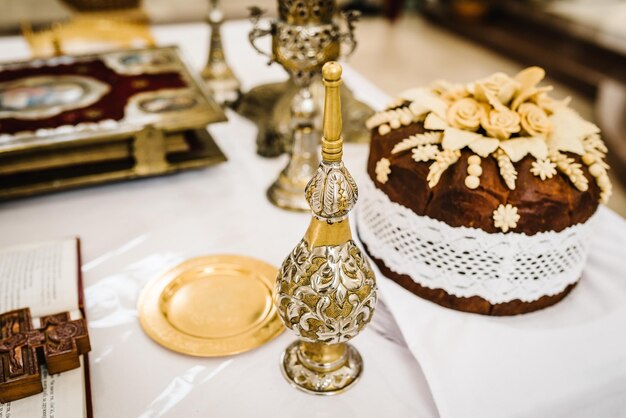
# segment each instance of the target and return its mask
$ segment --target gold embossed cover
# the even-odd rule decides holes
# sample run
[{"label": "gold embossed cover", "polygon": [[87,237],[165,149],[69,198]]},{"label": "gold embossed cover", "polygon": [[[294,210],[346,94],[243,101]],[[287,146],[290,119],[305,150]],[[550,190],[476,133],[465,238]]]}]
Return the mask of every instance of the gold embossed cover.
[{"label": "gold embossed cover", "polygon": [[225,120],[224,112],[206,93],[184,63],[176,47],[165,47],[78,56],[66,56],[0,65],[0,200],[81,185],[171,172],[224,160],[223,156],[204,128],[207,124]]}]

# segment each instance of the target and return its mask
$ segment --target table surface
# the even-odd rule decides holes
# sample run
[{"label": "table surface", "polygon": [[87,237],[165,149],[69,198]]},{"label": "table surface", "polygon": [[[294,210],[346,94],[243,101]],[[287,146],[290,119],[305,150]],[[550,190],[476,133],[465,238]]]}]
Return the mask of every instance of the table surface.
[{"label": "table surface", "polygon": [[[0,206],[0,246],[77,236],[81,238],[87,312],[92,344],[90,362],[95,417],[247,417],[252,416],[293,417],[351,416],[355,417],[406,416],[432,417],[438,414],[420,366],[405,345],[394,321],[382,303],[378,307],[374,322],[353,341],[364,357],[365,367],[363,378],[353,389],[338,397],[315,397],[295,390],[285,382],[279,370],[279,355],[294,337],[289,331],[260,348],[238,356],[209,359],[190,357],[171,352],[155,343],[144,334],[138,322],[136,308],[137,297],[146,282],[187,258],[206,254],[231,253],[253,256],[278,266],[302,236],[308,224],[309,215],[285,212],[272,206],[265,198],[265,191],[285,163],[287,158],[263,159],[255,154],[255,126],[229,110],[229,122],[211,126],[209,130],[228,158],[228,162],[209,168],[171,176],[102,186],[9,202]],[[266,66],[266,60],[249,48],[246,36],[249,26],[244,22],[233,22],[224,27],[223,38],[231,65],[241,79],[244,91],[253,86],[287,78],[278,66]],[[206,27],[198,24],[158,27],[153,31],[160,44],[178,44],[194,69],[200,69],[205,62],[208,34]],[[345,79],[359,98],[378,108],[388,100],[383,93],[350,68],[345,68]],[[369,149],[364,145],[346,145],[345,162],[358,182],[365,174],[365,160]],[[28,48],[21,38],[5,38],[0,45],[0,60],[29,58]]]},{"label": "table surface", "polygon": [[[353,341],[366,361],[363,378],[353,389],[338,397],[314,397],[295,390],[284,381],[277,363],[282,350],[295,338],[289,331],[259,349],[237,356],[214,359],[193,358],[174,353],[154,343],[140,330],[135,303],[146,282],[187,258],[206,254],[231,253],[253,256],[278,266],[304,233],[310,215],[280,211],[266,201],[265,192],[286,162],[286,156],[268,160],[255,155],[255,125],[229,110],[229,122],[211,126],[209,130],[229,159],[219,166],[165,177],[108,185],[21,200],[0,205],[0,246],[80,236],[82,243],[86,301],[93,351],[90,357],[95,417],[250,417],[319,417],[342,416],[367,417],[431,417],[439,415],[420,365],[407,347],[395,321],[383,303],[379,304],[372,324]],[[371,20],[364,20],[357,28],[361,45],[351,62],[371,79],[379,72],[398,76],[377,80],[390,91],[408,79],[415,86],[439,77],[460,81],[480,77],[500,69],[514,74],[518,65],[431,27],[419,20],[408,20],[381,29]],[[259,84],[286,79],[286,75],[278,65],[268,66],[265,58],[256,54],[247,42],[248,22],[230,22],[224,27],[223,38],[229,62],[241,80],[244,91]],[[193,69],[200,70],[206,59],[208,28],[203,24],[156,26],[153,32],[159,44],[178,44]],[[358,98],[380,109],[389,97],[350,67],[345,67],[345,80]],[[364,179],[368,146],[347,144],[344,157],[358,184]],[[18,37],[0,39],[0,60],[28,59],[30,54],[26,43]],[[584,116],[590,110],[575,97]],[[416,64],[424,55],[430,57],[428,63]]]}]

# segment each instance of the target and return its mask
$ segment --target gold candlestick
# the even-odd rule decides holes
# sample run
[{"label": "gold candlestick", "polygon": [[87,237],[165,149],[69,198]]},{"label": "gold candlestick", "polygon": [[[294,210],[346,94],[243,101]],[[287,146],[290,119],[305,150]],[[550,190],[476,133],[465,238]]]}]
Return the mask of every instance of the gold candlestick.
[{"label": "gold candlestick", "polygon": [[268,190],[267,195],[270,201],[277,206],[284,209],[302,211],[310,210],[303,191],[308,182],[312,178],[319,163],[318,153],[317,149],[319,141],[313,122],[317,113],[317,107],[309,89],[303,86],[293,100],[291,111],[291,117],[293,133],[293,142],[288,163]]},{"label": "gold candlestick", "polygon": [[226,61],[221,39],[221,26],[224,20],[223,13],[220,8],[218,0],[211,0],[207,20],[210,26],[211,32],[208,58],[206,66],[201,72],[201,76],[214,99],[221,105],[227,105],[235,103],[238,99],[240,95],[240,83],[237,79]]},{"label": "gold candlestick", "polygon": [[312,211],[312,219],[304,237],[283,263],[276,282],[275,301],[279,314],[285,325],[300,337],[285,350],[281,363],[283,374],[292,385],[306,392],[328,395],[344,391],[357,381],[362,371],[362,359],[357,350],[346,342],[358,334],[371,319],[377,299],[377,292],[375,278],[367,260],[352,238],[348,214],[355,204],[358,196],[357,186],[342,161],[343,144],[340,96],[341,66],[334,61],[324,65],[322,72],[326,93],[323,123],[322,160],[314,176],[306,187],[305,194]]}]

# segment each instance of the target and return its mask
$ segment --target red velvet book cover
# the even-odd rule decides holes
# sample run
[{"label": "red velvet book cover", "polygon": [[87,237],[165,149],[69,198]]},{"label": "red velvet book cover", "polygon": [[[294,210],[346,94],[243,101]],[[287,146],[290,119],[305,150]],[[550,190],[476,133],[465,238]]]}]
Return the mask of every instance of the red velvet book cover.
[{"label": "red velvet book cover", "polygon": [[[10,64],[0,64],[0,138],[9,139],[23,137],[27,134],[51,136],[70,132],[72,128],[87,127],[96,133],[98,125],[104,130],[115,128],[159,123],[168,119],[178,123],[182,120],[197,121],[199,125],[223,119],[223,115],[215,103],[206,95],[182,60],[176,47],[161,48],[103,53],[98,55],[68,56]],[[190,114],[196,117],[183,117]]]}]

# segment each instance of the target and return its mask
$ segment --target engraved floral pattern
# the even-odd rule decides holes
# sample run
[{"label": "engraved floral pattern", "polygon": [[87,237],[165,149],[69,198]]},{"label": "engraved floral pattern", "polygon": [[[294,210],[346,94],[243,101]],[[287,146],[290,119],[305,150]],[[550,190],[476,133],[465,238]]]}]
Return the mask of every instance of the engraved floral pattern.
[{"label": "engraved floral pattern", "polygon": [[296,342],[287,348],[283,362],[283,367],[285,372],[293,381],[297,382],[300,386],[316,392],[331,392],[345,387],[357,379],[362,369],[360,356],[356,350],[352,347],[348,345],[347,363],[338,369],[326,372],[318,372],[302,365],[298,355],[298,343]]},{"label": "engraved floral pattern", "polygon": [[283,263],[277,280],[275,296],[277,306],[284,323],[306,341],[315,341],[335,344],[347,341],[358,334],[370,320],[376,304],[377,294],[374,276],[368,262],[352,240],[337,246],[321,246],[310,249],[307,241],[303,239]]},{"label": "engraved floral pattern", "polygon": [[310,180],[305,189],[306,198],[313,212],[316,216],[333,220],[339,220],[346,216],[349,211],[354,207],[358,198],[358,188],[353,178],[342,162],[334,163],[321,163],[313,178]]}]

